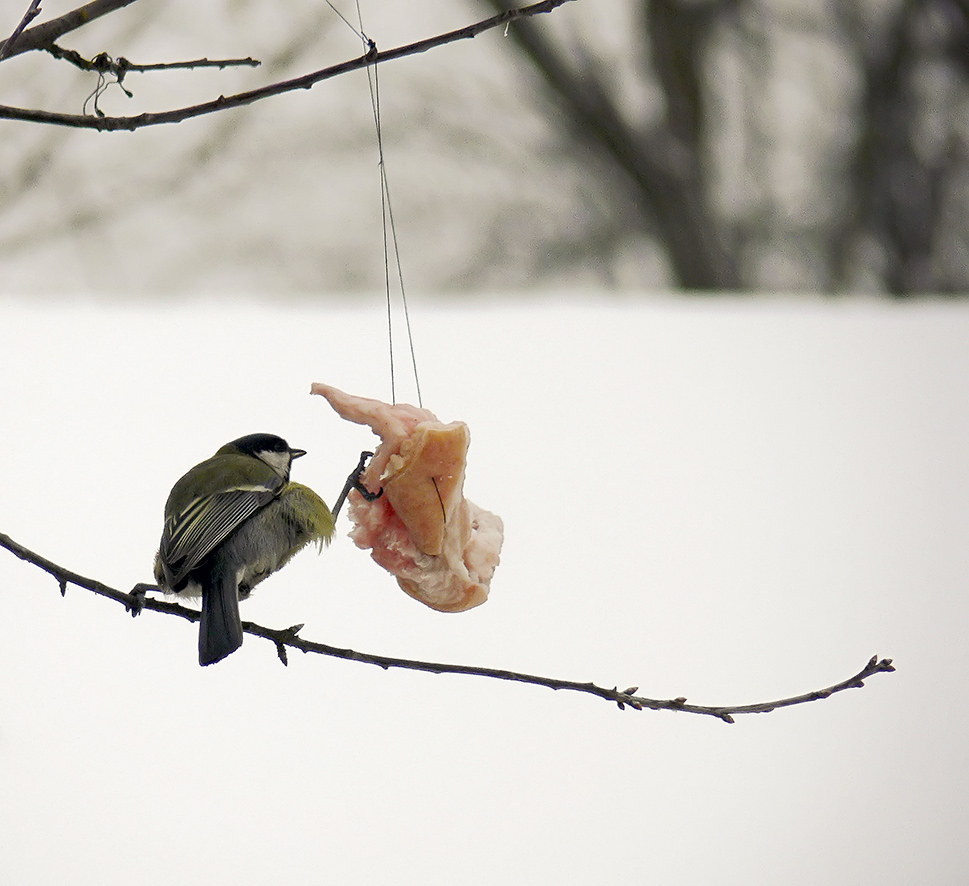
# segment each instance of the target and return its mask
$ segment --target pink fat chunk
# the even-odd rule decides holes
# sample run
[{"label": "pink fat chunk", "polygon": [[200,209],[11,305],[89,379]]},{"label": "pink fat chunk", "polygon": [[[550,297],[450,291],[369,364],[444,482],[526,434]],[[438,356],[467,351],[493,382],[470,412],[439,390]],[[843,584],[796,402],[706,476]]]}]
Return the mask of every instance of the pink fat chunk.
[{"label": "pink fat chunk", "polygon": [[504,539],[502,519],[463,498],[463,485],[470,434],[463,422],[441,423],[431,411],[406,404],[391,405],[381,401],[350,395],[329,385],[315,383],[310,392],[325,397],[336,412],[345,420],[369,426],[382,439],[360,480],[373,493],[382,488],[385,494],[370,503],[355,490],[349,496],[349,515],[354,525],[349,535],[360,548],[370,550],[372,559],[393,575],[406,593],[438,611],[457,612],[485,603]]}]

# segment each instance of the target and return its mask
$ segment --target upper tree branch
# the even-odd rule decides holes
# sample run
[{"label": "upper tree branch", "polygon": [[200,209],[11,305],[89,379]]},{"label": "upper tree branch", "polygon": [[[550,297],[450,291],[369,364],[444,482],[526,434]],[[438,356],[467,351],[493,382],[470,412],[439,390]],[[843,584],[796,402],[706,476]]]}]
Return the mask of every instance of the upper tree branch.
[{"label": "upper tree branch", "polygon": [[[593,683],[565,680],[488,667],[449,664],[397,658],[354,651],[307,640],[298,636],[303,624],[283,629],[272,629],[250,622],[243,622],[243,632],[272,641],[276,647],[278,656],[284,664],[288,663],[287,650],[291,649],[375,665],[385,669],[398,668],[440,674],[445,673],[492,678],[590,694],[615,703],[622,709],[627,705],[635,709],[670,710],[716,717],[728,723],[733,723],[735,714],[770,712],[774,709],[820,700],[847,689],[863,687],[865,679],[877,673],[894,671],[891,659],[872,658],[860,672],[828,688],[778,700],[744,705],[711,706],[688,704],[686,698],[655,699],[637,695],[638,687],[630,687],[622,691],[599,686]],[[63,596],[68,585],[72,584],[121,603],[135,616],[145,609],[182,617],[192,622],[200,620],[200,612],[168,601],[146,596],[146,591],[158,589],[148,585],[136,585],[131,593],[125,593],[66,569],[19,544],[0,532],[0,545],[27,562],[37,566],[55,578]]]},{"label": "upper tree branch", "polygon": [[10,56],[21,34],[27,26],[41,11],[40,0],[31,0],[30,5],[17,26],[8,38],[0,46],[0,61]]},{"label": "upper tree branch", "polygon": [[[529,6],[504,11],[497,15],[466,27],[390,50],[378,52],[374,46],[362,56],[297,78],[273,84],[227,97],[223,96],[205,103],[169,111],[125,117],[100,117],[55,113],[0,105],[0,119],[11,119],[104,131],[133,130],[147,126],[179,122],[186,119],[245,105],[290,91],[310,88],[317,83],[356,69],[424,52],[433,48],[460,40],[473,38],[481,33],[523,18],[552,11],[570,0],[544,0]],[[22,39],[37,29],[22,34]]]},{"label": "upper tree branch", "polygon": [[21,33],[9,52],[4,52],[4,57],[12,57],[28,51],[46,48],[63,35],[79,28],[103,16],[132,4],[136,0],[94,0],[57,18],[40,24]]}]

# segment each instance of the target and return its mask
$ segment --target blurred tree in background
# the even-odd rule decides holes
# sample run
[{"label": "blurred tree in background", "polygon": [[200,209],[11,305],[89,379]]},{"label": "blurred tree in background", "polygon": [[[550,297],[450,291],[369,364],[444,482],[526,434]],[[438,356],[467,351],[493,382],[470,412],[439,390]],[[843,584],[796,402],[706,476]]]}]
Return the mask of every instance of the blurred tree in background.
[{"label": "blurred tree in background", "polygon": [[[683,289],[963,294],[969,283],[969,0],[575,0],[553,12],[477,38],[379,67],[384,143],[408,285],[412,290]],[[291,294],[379,289],[383,279],[376,152],[366,74],[356,72],[299,92],[205,118],[133,133],[99,134],[0,120],[0,254],[6,291],[98,293],[239,291]],[[264,61],[260,68],[129,74],[124,81],[133,98],[114,87],[98,98],[108,116],[163,110],[270,83],[360,55],[360,41],[325,3],[293,0],[284,13],[264,0],[171,1],[160,8],[136,2],[62,37],[58,43],[91,58],[103,51],[139,62],[252,55]],[[80,113],[97,79],[41,52],[28,52],[0,63],[0,104]],[[427,0],[417,9],[381,0],[361,0],[365,29],[382,50],[458,27],[512,5],[506,0]],[[74,8],[70,0],[46,0],[40,22]],[[334,3],[356,22],[352,1]],[[9,6],[0,31],[17,23]]]},{"label": "blurred tree in background", "polygon": [[[624,204],[629,225],[648,230],[661,245],[676,284],[693,289],[754,288],[880,289],[900,296],[920,292],[965,292],[969,287],[969,12],[968,0],[820,0],[809,4],[779,0],[629,0],[629,18],[612,26],[628,29],[627,46],[619,55],[582,32],[563,36],[555,23],[523,22],[513,32],[519,48],[540,73],[548,93],[570,124],[570,134],[597,155],[597,168]],[[505,8],[508,0],[491,0],[494,8]]]}]

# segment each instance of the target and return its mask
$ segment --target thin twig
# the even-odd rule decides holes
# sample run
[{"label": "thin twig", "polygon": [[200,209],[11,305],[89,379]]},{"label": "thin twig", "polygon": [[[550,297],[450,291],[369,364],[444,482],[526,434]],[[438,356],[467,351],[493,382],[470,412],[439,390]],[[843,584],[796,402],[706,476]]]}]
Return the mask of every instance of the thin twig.
[{"label": "thin twig", "polygon": [[124,117],[104,117],[65,114],[0,105],[0,118],[107,131],[130,131],[148,126],[172,123],[236,107],[241,107],[266,98],[300,89],[308,89],[317,83],[360,68],[417,54],[455,41],[472,38],[484,32],[526,17],[549,12],[573,0],[544,0],[529,6],[505,11],[495,16],[460,29],[382,52],[369,51],[360,57],[289,80],[269,85],[227,97],[223,96],[205,103],[168,111]]},{"label": "thin twig", "polygon": [[227,59],[211,59],[205,58],[181,62],[137,64],[122,58],[118,59],[119,64],[123,61],[128,72],[143,72],[159,70],[180,69],[188,69],[204,67],[216,67],[220,69],[233,66],[243,66],[258,67],[262,62],[251,57]]},{"label": "thin twig", "polygon": [[121,79],[129,72],[141,72],[176,69],[190,69],[206,67],[216,67],[220,69],[233,66],[245,66],[258,67],[262,62],[251,57],[227,59],[211,59],[205,58],[181,62],[137,64],[122,56],[115,60],[106,53],[100,53],[88,61],[75,50],[63,48],[54,42],[43,48],[55,58],[67,61],[81,70],[106,74],[110,73]]},{"label": "thin twig", "polygon": [[31,0],[30,5],[22,18],[20,22],[11,34],[0,47],[0,61],[10,56],[17,43],[20,36],[29,23],[41,12],[40,0]]},{"label": "thin twig", "polygon": [[[589,694],[611,701],[623,708],[679,711],[716,717],[727,723],[733,723],[735,714],[762,713],[785,707],[823,699],[850,688],[861,688],[867,678],[877,673],[895,671],[891,660],[872,657],[863,669],[853,676],[828,688],[774,701],[743,705],[711,706],[688,704],[686,698],[655,699],[637,695],[637,686],[622,690],[605,688],[590,682],[577,682],[488,667],[449,664],[397,658],[355,651],[303,639],[297,635],[304,625],[280,629],[269,628],[250,622],[243,622],[243,632],[272,641],[283,664],[288,664],[287,648],[378,666],[384,669],[397,668],[440,674],[453,674],[491,678]],[[181,617],[194,622],[200,619],[199,611],[146,595],[158,588],[140,583],[128,594],[66,569],[19,544],[0,532],[0,545],[18,557],[40,568],[55,578],[63,596],[68,585],[72,584],[121,603],[135,616],[145,609]]]}]

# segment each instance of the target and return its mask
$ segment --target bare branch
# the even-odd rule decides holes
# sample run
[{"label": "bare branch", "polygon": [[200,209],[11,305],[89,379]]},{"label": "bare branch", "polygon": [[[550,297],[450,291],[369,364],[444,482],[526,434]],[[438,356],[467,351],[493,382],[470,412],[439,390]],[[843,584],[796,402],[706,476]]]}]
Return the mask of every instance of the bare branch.
[{"label": "bare branch", "polygon": [[529,6],[504,11],[497,15],[457,30],[379,53],[372,43],[369,51],[360,57],[292,79],[227,97],[221,96],[214,100],[193,106],[156,113],[148,113],[127,117],[104,117],[64,114],[0,105],[0,119],[10,119],[104,131],[133,130],[148,126],[179,122],[183,120],[250,104],[259,100],[299,89],[308,89],[319,82],[370,65],[418,54],[449,43],[472,38],[484,32],[520,19],[551,11],[573,0],[544,0]]},{"label": "bare branch", "polygon": [[31,50],[44,49],[63,35],[79,28],[103,16],[132,4],[136,0],[94,0],[57,18],[38,25],[22,33],[6,57],[12,57]]},{"label": "bare branch", "polygon": [[[440,674],[444,673],[491,678],[590,694],[615,703],[621,708],[679,711],[716,717],[727,723],[733,723],[735,714],[764,713],[780,708],[823,699],[850,688],[861,688],[867,678],[877,673],[895,671],[891,660],[872,657],[863,669],[853,676],[828,688],[774,701],[745,705],[711,706],[688,704],[686,698],[656,699],[635,695],[639,687],[630,687],[622,691],[601,687],[593,683],[565,680],[488,667],[440,663],[397,658],[355,651],[306,640],[298,636],[303,624],[281,629],[268,628],[251,622],[243,622],[243,632],[272,641],[284,666],[288,663],[288,648],[377,666],[384,669],[397,668]],[[135,616],[145,609],[181,617],[193,622],[199,620],[201,612],[167,601],[147,596],[147,592],[159,590],[151,585],[139,584],[128,594],[66,569],[19,544],[5,534],[0,533],[0,545],[21,559],[39,567],[57,580],[62,594],[66,593],[67,584],[72,584],[121,603]]]},{"label": "bare branch", "polygon": [[40,0],[31,0],[30,5],[22,18],[20,22],[11,34],[0,47],[0,61],[10,56],[20,36],[29,23],[41,12]]},{"label": "bare branch", "polygon": [[220,69],[235,66],[245,66],[258,67],[262,62],[251,57],[231,59],[211,59],[206,58],[180,62],[137,64],[123,57],[114,60],[106,53],[100,53],[90,60],[85,59],[77,51],[60,47],[55,42],[44,49],[55,58],[67,61],[81,70],[116,75],[121,81],[128,72],[141,72],[176,69],[191,69],[205,67],[216,67]]}]

